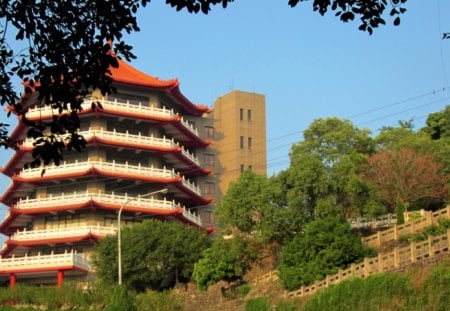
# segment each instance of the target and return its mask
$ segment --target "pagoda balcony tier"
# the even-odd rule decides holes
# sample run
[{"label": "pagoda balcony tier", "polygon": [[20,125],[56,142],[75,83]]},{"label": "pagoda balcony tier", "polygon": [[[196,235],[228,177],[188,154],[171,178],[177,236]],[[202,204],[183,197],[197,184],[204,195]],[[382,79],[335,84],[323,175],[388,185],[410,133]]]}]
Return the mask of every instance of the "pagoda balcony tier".
[{"label": "pagoda balcony tier", "polygon": [[160,218],[165,217],[174,217],[184,222],[195,226],[202,227],[202,223],[200,217],[174,201],[162,200],[157,200],[152,197],[148,198],[143,198],[137,196],[129,202],[130,196],[126,195],[109,194],[101,193],[79,193],[75,192],[72,194],[67,194],[63,193],[57,196],[50,196],[43,198],[39,198],[31,199],[27,198],[18,200],[16,204],[10,207],[5,218],[0,224],[0,232],[10,235],[19,229],[23,229],[36,215],[51,213],[53,214],[66,211],[71,212],[86,208],[118,211],[123,203],[129,201],[123,210],[130,213],[150,215]]},{"label": "pagoda balcony tier", "polygon": [[[83,136],[89,144],[99,144],[107,146],[113,146],[119,148],[126,148],[134,150],[142,150],[152,152],[157,152],[165,157],[170,163],[174,163],[175,166],[189,172],[189,175],[202,174],[207,174],[211,173],[211,169],[206,169],[202,167],[198,158],[173,139],[169,139],[164,136],[161,138],[150,136],[129,134],[127,130],[125,133],[118,132],[114,129],[113,131],[107,131],[103,129],[90,129],[86,131],[80,131],[79,134]],[[9,175],[19,161],[23,154],[17,152],[5,167],[4,173]],[[35,140],[27,138],[20,146],[21,150],[29,151],[33,149]]]},{"label": "pagoda balcony tier", "polygon": [[[63,163],[59,165],[51,165],[35,168],[29,168],[21,170],[18,174],[12,176],[13,184],[28,183],[34,183],[51,180],[52,181],[90,176],[114,177],[122,179],[127,179],[137,181],[150,182],[162,184],[166,185],[170,190],[176,192],[179,196],[188,201],[200,204],[208,204],[211,200],[207,198],[203,198],[199,187],[189,180],[180,174],[176,173],[174,169],[158,168],[138,165],[120,164],[114,161],[110,162],[96,161],[87,160],[82,162]],[[15,191],[17,187],[9,188],[2,200],[6,198],[11,191]]]},{"label": "pagoda balcony tier", "polygon": [[[194,155],[186,150],[183,146],[179,146],[173,139],[161,138],[156,138],[152,136],[147,136],[133,135],[126,133],[119,133],[114,131],[92,130],[80,132],[80,135],[83,135],[87,142],[96,145],[113,146],[119,148],[127,148],[135,150],[143,150],[151,152],[157,152],[165,158],[167,162],[172,164],[183,173],[187,172],[190,176],[199,175],[211,174],[211,169],[201,167],[198,158]],[[31,161],[31,151],[34,147],[33,143],[34,139],[26,139],[19,147],[19,149],[11,158],[7,165],[2,169],[2,173],[11,177],[14,171],[18,167],[22,168],[27,163]]]},{"label": "pagoda balcony tier", "polygon": [[[104,99],[96,100],[87,99],[82,105],[83,111],[79,112],[79,115],[97,113],[111,115],[120,118],[126,118],[144,120],[158,123],[169,132],[178,140],[184,142],[185,145],[202,147],[207,146],[210,142],[202,140],[199,136],[198,130],[181,116],[174,112],[173,109],[168,109],[164,107],[160,108],[152,106],[147,106],[140,104],[135,104],[128,101],[122,102],[116,100],[110,101]],[[58,115],[58,111],[49,106],[35,107],[29,109],[26,115],[28,119],[32,121],[46,119],[51,119],[54,115]],[[92,105],[100,102],[101,108],[99,106],[95,112],[92,108]]]},{"label": "pagoda balcony tier", "polygon": [[41,245],[49,245],[75,243],[86,240],[90,240],[95,241],[104,237],[107,235],[112,235],[117,233],[117,226],[100,226],[98,223],[97,226],[75,226],[59,228],[27,230],[26,229],[18,230],[5,241],[3,247],[0,251],[0,255],[4,256],[16,247],[23,248],[23,253],[30,247]]},{"label": "pagoda balcony tier", "polygon": [[89,260],[72,250],[72,251],[59,254],[52,253],[48,255],[27,256],[4,258],[0,258],[0,279],[8,279],[13,273],[20,281],[21,277],[28,278],[40,278],[48,276],[53,276],[60,271],[64,271],[65,276],[82,275],[86,275],[91,270]]}]

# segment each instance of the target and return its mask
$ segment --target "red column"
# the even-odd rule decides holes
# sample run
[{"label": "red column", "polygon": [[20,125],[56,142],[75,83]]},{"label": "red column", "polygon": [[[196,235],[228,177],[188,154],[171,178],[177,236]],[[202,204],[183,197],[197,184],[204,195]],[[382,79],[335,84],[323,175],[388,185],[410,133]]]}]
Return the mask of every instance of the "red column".
[{"label": "red column", "polygon": [[64,277],[64,271],[62,270],[58,270],[57,275],[57,287],[60,287],[62,285]]},{"label": "red column", "polygon": [[14,274],[10,274],[10,288],[14,288],[16,284],[16,275]]}]

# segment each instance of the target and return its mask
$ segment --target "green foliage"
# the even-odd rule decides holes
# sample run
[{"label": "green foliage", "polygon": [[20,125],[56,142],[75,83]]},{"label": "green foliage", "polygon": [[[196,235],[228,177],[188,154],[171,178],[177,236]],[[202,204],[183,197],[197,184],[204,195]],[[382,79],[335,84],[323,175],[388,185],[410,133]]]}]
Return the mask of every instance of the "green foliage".
[{"label": "green foliage", "polygon": [[357,278],[345,281],[320,291],[309,299],[302,309],[305,311],[322,310],[405,310],[404,308],[414,295],[414,290],[408,278],[399,274],[383,274],[371,276],[365,279]]},{"label": "green foliage", "polygon": [[425,308],[430,311],[445,311],[449,309],[450,303],[450,269],[448,263],[446,264],[442,264],[431,271],[430,275],[424,283],[424,287],[417,304],[421,304]]},{"label": "green foliage", "polygon": [[446,263],[432,269],[427,278],[422,282],[413,286],[409,277],[399,273],[390,273],[374,275],[368,277],[364,279],[358,278],[351,279],[322,290],[308,299],[301,310],[307,311],[336,310],[409,310],[447,311],[450,304],[450,266]]},{"label": "green foliage", "polygon": [[50,310],[59,310],[64,306],[69,306],[73,309],[78,310],[87,310],[95,306],[99,308],[107,304],[110,296],[110,290],[111,289],[94,285],[86,289],[79,288],[76,285],[67,283],[57,289],[53,286],[44,286],[42,287],[18,285],[13,288],[6,288],[0,289],[0,305],[10,303],[32,305],[43,307],[45,307]]},{"label": "green foliage", "polygon": [[431,139],[436,140],[446,138],[450,138],[450,105],[447,105],[442,111],[434,113],[429,114],[426,121],[426,126],[420,130],[427,134],[430,135]]},{"label": "green foliage", "polygon": [[397,225],[400,225],[405,223],[404,214],[405,210],[404,203],[403,205],[397,197],[396,204],[396,209]]},{"label": "green foliage", "polygon": [[[188,282],[192,274],[194,263],[198,261],[202,252],[209,244],[209,240],[206,234],[198,229],[174,222],[166,222],[155,220],[146,220],[142,223],[122,229],[122,247],[123,279],[127,287],[139,291],[144,291],[148,288],[159,290],[170,288],[178,281]],[[117,277],[117,236],[109,236],[98,243],[95,249],[94,263],[99,277],[105,284],[115,284]]]},{"label": "green foliage", "polygon": [[281,253],[281,261],[278,268],[283,286],[290,291],[298,288],[303,285],[308,285],[317,280],[321,280],[328,274],[333,274],[337,272],[339,268],[346,268],[350,263],[356,262],[364,257],[365,251],[362,245],[360,237],[352,232],[350,225],[346,221],[342,221],[335,217],[329,217],[317,220],[310,223],[305,227],[305,232],[283,247]]},{"label": "green foliage", "polygon": [[[363,174],[367,165],[367,158],[374,150],[374,144],[369,131],[364,129],[358,129],[349,120],[334,118],[316,119],[304,132],[304,140],[292,147],[290,155],[291,161],[284,187],[287,194],[289,207],[296,210],[297,217],[302,217],[305,223],[313,219],[318,215],[322,216],[332,214],[339,214],[346,217],[378,214],[382,208],[379,199],[371,185],[365,181]],[[330,206],[334,210],[327,210]]]},{"label": "green foliage", "polygon": [[438,219],[438,223],[430,226],[421,231],[414,234],[403,235],[401,240],[405,240],[409,242],[418,242],[426,240],[429,236],[438,236],[446,233],[447,231],[450,227],[450,219],[442,217]]},{"label": "green foliage", "polygon": [[134,304],[133,297],[131,297],[127,290],[125,286],[114,286],[111,291],[111,294],[110,299],[108,303],[104,309],[104,311],[135,311],[137,310]]},{"label": "green foliage", "polygon": [[159,292],[150,291],[138,294],[136,297],[136,306],[139,311],[178,311],[183,309],[183,304],[179,296],[177,296],[167,291]]},{"label": "green foliage", "polygon": [[221,226],[225,228],[229,226],[236,228],[240,231],[249,233],[255,230],[264,214],[271,208],[272,194],[270,182],[265,176],[257,174],[248,170],[242,173],[236,182],[231,182],[228,190],[223,200],[218,206],[216,210],[216,217]]},{"label": "green foliage", "polygon": [[221,237],[216,238],[213,242],[212,246],[203,252],[203,258],[198,261],[194,267],[193,277],[200,289],[205,290],[211,285],[216,283],[221,280],[231,282],[241,280],[243,275],[250,267],[251,263],[253,263],[257,255],[257,251],[250,241],[238,235],[230,239],[225,240]]},{"label": "green foliage", "polygon": [[270,305],[268,299],[264,297],[259,297],[261,298],[256,298],[248,300],[245,305],[245,311],[270,311]]},{"label": "green foliage", "polygon": [[298,309],[295,303],[293,302],[289,302],[282,300],[276,304],[276,306],[275,310],[278,311],[295,311]]},{"label": "green foliage", "polygon": [[251,290],[251,286],[249,284],[245,283],[243,284],[241,284],[238,289],[239,296],[240,298],[244,298],[249,292]]}]

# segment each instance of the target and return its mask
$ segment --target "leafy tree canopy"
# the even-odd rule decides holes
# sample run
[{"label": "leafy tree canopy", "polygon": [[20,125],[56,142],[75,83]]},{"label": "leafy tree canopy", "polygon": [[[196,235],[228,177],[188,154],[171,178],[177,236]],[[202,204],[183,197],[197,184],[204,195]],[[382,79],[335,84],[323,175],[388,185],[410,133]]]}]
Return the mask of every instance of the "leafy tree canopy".
[{"label": "leafy tree canopy", "polygon": [[249,270],[252,263],[256,260],[258,252],[251,240],[245,238],[241,235],[236,235],[230,239],[225,239],[218,237],[213,241],[212,246],[203,252],[203,258],[198,261],[194,267],[193,277],[200,289],[205,289],[221,280],[229,282],[233,282],[241,280],[245,272]]},{"label": "leafy tree canopy", "polygon": [[381,196],[389,207],[391,212],[395,211],[396,207],[398,203],[410,208],[429,208],[435,206],[440,208],[448,197],[447,179],[443,173],[441,164],[437,163],[430,155],[422,155],[411,149],[404,148],[392,151],[388,150],[380,152],[372,156],[369,160],[369,169],[366,174],[367,179],[377,188]]},{"label": "leafy tree canopy", "polygon": [[249,233],[255,230],[258,225],[271,208],[273,195],[269,179],[262,175],[258,175],[250,170],[246,170],[241,174],[236,182],[231,182],[228,190],[222,201],[218,206],[216,210],[216,218],[223,228],[229,227],[238,229],[239,231]]},{"label": "leafy tree canopy", "polygon": [[316,119],[304,132],[304,140],[294,145],[290,152],[291,164],[288,170],[288,177],[285,185],[290,207],[295,208],[309,219],[313,219],[317,214],[327,213],[330,206],[336,207],[342,214],[348,217],[355,213],[361,214],[374,213],[378,210],[376,200],[370,187],[362,178],[362,173],[366,165],[367,157],[374,152],[374,144],[369,131],[364,129],[358,129],[348,120],[333,117],[324,119]]},{"label": "leafy tree canopy", "polygon": [[[198,261],[202,251],[209,246],[209,239],[205,233],[195,228],[178,223],[153,220],[146,220],[142,223],[122,229],[122,257],[124,282],[128,287],[138,291],[143,291],[148,288],[155,290],[160,290],[170,288],[178,281],[188,282],[193,272],[194,263]],[[96,245],[94,264],[96,265],[99,278],[106,283],[113,284],[117,282],[117,236],[109,236]]]},{"label": "leafy tree canopy", "polygon": [[[109,68],[118,66],[117,56],[129,60],[134,57],[131,51],[132,47],[123,42],[123,34],[140,30],[136,20],[136,12],[149,4],[150,0],[111,1],[53,0],[31,1],[21,0],[11,0],[0,2],[0,104],[8,106],[9,111],[15,113],[30,129],[27,136],[38,140],[32,165],[47,164],[52,161],[58,164],[62,158],[64,148],[80,150],[85,146],[85,140],[76,133],[80,123],[78,116],[84,98],[94,89],[98,89],[104,94],[112,92]],[[360,24],[359,29],[372,35],[373,29],[385,24],[385,15],[391,15],[394,25],[399,25],[401,14],[405,13],[406,0],[379,0],[314,0],[312,4],[313,10],[322,15],[331,10],[341,21],[346,22],[359,18]],[[44,105],[49,105],[63,115],[57,115],[49,122],[33,122],[25,118],[27,107],[23,104],[32,91],[39,91],[39,100]],[[166,0],[167,4],[179,10],[186,10],[191,13],[208,13],[213,5],[221,5],[225,8],[235,0]],[[6,124],[0,124],[0,145],[7,147],[15,147],[17,142],[8,139]],[[25,81],[25,95],[20,99],[15,92],[12,83],[14,77]],[[14,51],[10,41],[12,37],[26,46],[20,51]],[[307,0],[288,0],[287,4],[293,7]],[[113,53],[109,42],[114,42]]]},{"label": "leafy tree canopy", "polygon": [[345,268],[350,264],[363,258],[366,254],[359,236],[353,233],[350,226],[347,222],[336,217],[329,216],[310,222],[306,227],[304,233],[298,236],[282,248],[280,264],[278,268],[283,286],[290,291],[298,288],[303,285],[308,285],[317,280],[321,280],[328,274],[333,274],[337,272],[339,268]]}]

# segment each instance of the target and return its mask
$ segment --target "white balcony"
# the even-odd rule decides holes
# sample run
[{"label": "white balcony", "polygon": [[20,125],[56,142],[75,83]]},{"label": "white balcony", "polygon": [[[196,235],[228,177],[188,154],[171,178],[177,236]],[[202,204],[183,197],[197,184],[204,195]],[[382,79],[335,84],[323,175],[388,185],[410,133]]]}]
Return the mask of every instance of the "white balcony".
[{"label": "white balcony", "polygon": [[10,240],[15,241],[19,241],[23,242],[27,241],[44,240],[66,238],[83,236],[88,234],[92,234],[100,236],[112,235],[116,233],[116,226],[98,226],[89,226],[73,227],[57,228],[38,230],[24,230],[15,232],[11,237],[10,235]]},{"label": "white balcony", "polygon": [[[45,209],[52,206],[62,207],[67,206],[68,210],[72,206],[90,202],[116,205],[118,210],[122,203],[129,200],[130,196],[126,195],[122,195],[99,193],[79,193],[75,192],[70,194],[61,193],[63,194],[56,196],[51,195],[45,198],[38,198],[32,199],[26,198],[20,200],[12,207],[19,210],[24,210],[31,209],[35,210],[40,208]],[[169,201],[165,199],[161,200],[154,199],[153,197],[147,198],[142,198],[138,196],[128,204],[144,210],[149,209],[153,214],[155,209],[159,209],[168,211],[172,211],[180,208],[184,217],[198,226],[202,226],[201,218],[174,201]]]},{"label": "white balcony", "polygon": [[71,163],[64,162],[58,166],[53,164],[36,168],[30,168],[24,169],[17,175],[24,178],[31,178],[40,177],[44,168],[45,170],[45,177],[51,177],[57,175],[70,174],[77,173],[88,170],[92,168],[96,168],[105,172],[109,172],[138,175],[149,176],[160,178],[173,178],[177,176],[174,170],[170,170],[165,168],[161,169],[153,167],[154,166],[149,167],[138,165],[120,164],[113,161],[111,162],[95,161],[88,160],[81,162],[76,161]]},{"label": "white balcony", "polygon": [[60,267],[67,267],[72,266],[87,272],[90,270],[90,265],[89,260],[78,254],[73,250],[70,252],[66,252],[62,254],[56,254],[44,255],[16,257],[6,258],[0,258],[0,270],[2,273],[26,271],[41,270],[46,268],[50,270],[57,269]]},{"label": "white balcony", "polygon": [[[118,173],[126,175],[141,176],[145,179],[147,177],[168,179],[172,179],[179,176],[174,169],[170,170],[165,168],[160,169],[153,166],[149,167],[138,165],[129,165],[128,163],[122,164],[116,163],[115,161],[111,162],[93,161],[88,160],[86,161],[69,163],[65,162],[57,166],[52,163],[52,165],[44,166],[36,168],[31,168],[23,169],[18,175],[19,177],[26,178],[40,178],[44,169],[45,169],[45,177],[49,178],[57,176],[75,174],[87,171],[90,169],[95,168],[106,173]],[[182,178],[182,184],[191,191],[195,193],[199,196],[201,196],[200,188],[192,182],[184,178],[184,175]]]},{"label": "white balcony", "polygon": [[[107,131],[102,129],[90,129],[86,131],[80,131],[79,134],[83,136],[87,140],[91,138],[96,137],[107,140],[130,143],[152,147],[173,148],[179,147],[179,144],[174,141],[174,139],[169,139],[165,137],[161,138],[154,137],[153,135],[149,136],[141,135],[140,133],[137,135],[129,134],[128,131],[125,133],[116,132],[116,130],[111,131]],[[198,159],[194,154],[190,153],[181,146],[181,153],[187,158],[199,166],[201,165]],[[28,147],[33,147],[34,140],[28,138],[23,142],[23,146]],[[64,137],[61,139],[65,139]]]},{"label": "white balcony", "polygon": [[[170,118],[176,117],[178,115],[172,109],[168,109],[165,107],[160,108],[152,106],[146,106],[141,103],[131,103],[128,101],[110,101],[103,99],[96,100],[86,99],[82,106],[83,110],[90,110],[92,103],[99,102],[105,111],[111,111],[139,114],[145,117],[150,116]],[[31,119],[36,118],[48,118],[54,115],[58,115],[58,110],[47,106],[43,107],[35,107],[28,110],[27,117]],[[198,130],[181,118],[181,124],[188,130],[198,137]]]}]

